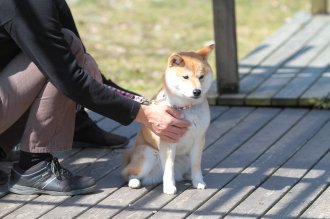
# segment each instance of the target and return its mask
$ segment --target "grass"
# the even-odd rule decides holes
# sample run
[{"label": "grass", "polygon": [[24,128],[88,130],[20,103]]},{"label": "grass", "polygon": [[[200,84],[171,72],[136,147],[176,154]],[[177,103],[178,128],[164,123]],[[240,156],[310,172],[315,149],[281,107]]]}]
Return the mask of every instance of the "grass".
[{"label": "grass", "polygon": [[[98,0],[68,0],[77,24],[80,34],[89,53],[93,55],[97,61],[103,74],[124,87],[150,97],[160,87],[162,75],[165,69],[168,57],[172,52],[198,49],[213,40],[212,0],[206,0]],[[309,11],[310,4],[309,0],[236,0],[237,29],[239,58],[241,58],[254,48],[268,36],[274,32],[288,19],[299,11]],[[210,65],[215,69],[214,55],[210,57]]]}]

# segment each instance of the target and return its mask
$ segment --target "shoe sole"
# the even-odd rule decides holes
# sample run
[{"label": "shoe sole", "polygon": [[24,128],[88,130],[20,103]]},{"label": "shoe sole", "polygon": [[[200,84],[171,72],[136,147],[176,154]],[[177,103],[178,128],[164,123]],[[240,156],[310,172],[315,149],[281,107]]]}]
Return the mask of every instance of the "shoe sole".
[{"label": "shoe sole", "polygon": [[86,188],[82,189],[65,192],[51,191],[45,190],[29,187],[17,185],[15,185],[8,187],[8,188],[10,192],[22,195],[26,195],[43,194],[51,195],[56,196],[69,196],[85,194],[94,192],[96,189],[96,185]]}]

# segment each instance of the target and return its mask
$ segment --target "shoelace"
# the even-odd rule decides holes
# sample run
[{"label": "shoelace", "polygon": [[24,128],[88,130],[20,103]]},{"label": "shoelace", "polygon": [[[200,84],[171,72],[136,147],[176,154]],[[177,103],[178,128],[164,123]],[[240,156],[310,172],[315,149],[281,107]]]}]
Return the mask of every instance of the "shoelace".
[{"label": "shoelace", "polygon": [[62,180],[64,176],[65,177],[71,177],[72,175],[72,173],[68,170],[62,167],[59,162],[57,158],[55,157],[54,157],[51,162],[51,170],[56,177],[57,179]]}]

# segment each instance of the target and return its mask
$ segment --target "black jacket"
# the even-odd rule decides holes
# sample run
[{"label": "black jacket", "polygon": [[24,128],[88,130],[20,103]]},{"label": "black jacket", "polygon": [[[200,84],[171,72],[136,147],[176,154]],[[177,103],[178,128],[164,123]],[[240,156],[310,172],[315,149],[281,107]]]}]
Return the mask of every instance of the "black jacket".
[{"label": "black jacket", "polygon": [[61,31],[63,27],[71,30],[79,36],[77,29],[68,6],[64,0],[0,0],[0,74],[2,69],[9,63],[11,59],[21,52],[25,53],[38,67],[49,81],[63,93],[74,101],[91,110],[113,119],[125,125],[133,121],[137,114],[140,107],[140,104],[124,97],[110,90],[105,86],[98,83],[83,69],[79,67]]}]

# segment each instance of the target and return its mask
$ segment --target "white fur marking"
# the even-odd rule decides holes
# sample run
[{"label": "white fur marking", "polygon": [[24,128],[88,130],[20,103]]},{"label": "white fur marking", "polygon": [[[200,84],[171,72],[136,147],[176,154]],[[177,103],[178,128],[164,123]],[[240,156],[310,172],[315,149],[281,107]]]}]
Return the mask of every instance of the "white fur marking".
[{"label": "white fur marking", "polygon": [[136,189],[141,187],[141,181],[139,179],[135,178],[131,178],[129,181],[128,186],[131,188]]}]

